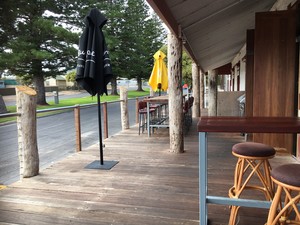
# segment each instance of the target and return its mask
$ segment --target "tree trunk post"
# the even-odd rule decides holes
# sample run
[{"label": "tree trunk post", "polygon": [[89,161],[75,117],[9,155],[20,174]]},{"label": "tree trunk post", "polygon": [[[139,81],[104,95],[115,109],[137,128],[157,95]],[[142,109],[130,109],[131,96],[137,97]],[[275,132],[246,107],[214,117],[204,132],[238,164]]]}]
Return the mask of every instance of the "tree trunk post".
[{"label": "tree trunk post", "polygon": [[183,102],[182,79],[182,41],[176,37],[172,34],[168,34],[168,73],[169,89],[168,87],[169,93],[169,124],[170,146],[170,151],[176,153],[184,153],[183,126]]},{"label": "tree trunk post", "polygon": [[199,73],[199,69],[197,65],[198,64],[193,63],[192,66],[192,75],[193,87],[193,91],[194,103],[192,109],[192,117],[196,117],[196,118],[200,116],[200,84],[199,79],[200,81]]},{"label": "tree trunk post", "polygon": [[217,74],[215,70],[210,70],[212,71],[208,71],[208,116],[217,116]]},{"label": "tree trunk post", "polygon": [[129,123],[128,106],[128,93],[127,88],[123,87],[120,87],[120,98],[121,114],[121,118],[122,130],[130,129],[129,128]]},{"label": "tree trunk post", "polygon": [[[204,103],[205,96],[204,98],[205,94],[205,72],[204,74],[201,70],[200,73],[200,110],[205,108],[205,101]],[[201,112],[200,113],[201,115]]]},{"label": "tree trunk post", "polygon": [[150,87],[150,97],[156,96],[155,95],[155,94],[154,90]]},{"label": "tree trunk post", "polygon": [[39,159],[37,143],[36,117],[36,107],[37,95],[36,91],[28,87],[24,86],[16,86],[16,99],[17,113],[21,114],[17,118],[18,142],[18,152],[20,164],[20,175],[21,179],[38,175],[39,171]]}]

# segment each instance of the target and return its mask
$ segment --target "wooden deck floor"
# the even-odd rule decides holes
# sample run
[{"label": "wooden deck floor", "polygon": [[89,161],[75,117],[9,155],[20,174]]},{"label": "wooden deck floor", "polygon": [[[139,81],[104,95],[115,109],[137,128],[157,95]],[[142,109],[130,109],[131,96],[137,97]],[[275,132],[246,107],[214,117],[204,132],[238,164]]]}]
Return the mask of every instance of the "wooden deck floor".
[{"label": "wooden deck floor", "polygon": [[[59,224],[142,225],[173,225],[178,224],[193,225],[199,224],[198,187],[198,134],[196,130],[196,120],[185,139],[185,153],[181,154],[169,153],[169,141],[167,129],[161,129],[149,139],[146,134],[139,135],[136,127],[105,140],[104,159],[120,161],[117,165],[110,170],[84,169],[87,164],[99,159],[99,153],[98,146],[93,146],[69,157],[40,172],[38,176],[15,183],[0,191],[0,224],[28,224],[32,225]],[[218,194],[226,196],[228,189],[232,184],[235,159],[231,154],[231,146],[235,143],[243,141],[243,137],[238,134],[209,134],[209,194]],[[264,224],[266,215],[265,210],[241,209],[239,224]],[[227,206],[209,205],[209,217],[212,224],[227,224],[228,220],[229,210]],[[278,163],[277,157],[273,163]]]}]

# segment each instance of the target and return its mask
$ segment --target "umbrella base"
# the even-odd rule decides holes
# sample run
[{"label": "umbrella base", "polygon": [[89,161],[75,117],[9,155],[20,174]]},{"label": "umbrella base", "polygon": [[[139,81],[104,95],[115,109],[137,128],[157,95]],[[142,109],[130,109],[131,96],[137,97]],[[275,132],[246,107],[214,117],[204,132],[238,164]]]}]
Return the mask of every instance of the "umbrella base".
[{"label": "umbrella base", "polygon": [[96,169],[105,170],[109,170],[115,166],[118,162],[119,161],[104,161],[102,166],[100,163],[100,160],[96,160],[89,164],[84,168],[89,169]]}]

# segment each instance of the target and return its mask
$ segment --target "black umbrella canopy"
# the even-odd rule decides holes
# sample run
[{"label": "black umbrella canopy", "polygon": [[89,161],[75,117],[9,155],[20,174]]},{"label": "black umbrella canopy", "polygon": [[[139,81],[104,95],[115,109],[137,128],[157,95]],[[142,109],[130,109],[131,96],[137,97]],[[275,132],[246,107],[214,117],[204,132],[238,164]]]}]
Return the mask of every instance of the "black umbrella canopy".
[{"label": "black umbrella canopy", "polygon": [[95,9],[90,10],[89,14],[85,17],[84,22],[86,26],[80,38],[79,42],[78,59],[77,66],[76,79],[77,83],[89,93],[93,96],[97,94],[102,95],[104,92],[107,96],[107,85],[110,81],[112,77],[112,72],[110,60],[108,51],[106,45],[104,36],[102,31],[102,27],[106,24],[107,20],[104,15],[101,14],[99,10],[94,8]]},{"label": "black umbrella canopy", "polygon": [[113,161],[109,161],[104,164],[103,155],[102,135],[101,124],[100,95],[107,94],[107,84],[110,82],[112,75],[111,63],[110,62],[109,53],[106,46],[105,39],[103,34],[102,29],[105,24],[107,20],[100,12],[98,9],[92,9],[89,13],[84,20],[86,26],[80,38],[79,43],[79,49],[77,66],[76,79],[77,83],[93,96],[97,94],[98,110],[99,134],[100,162],[100,165],[97,160],[86,167],[91,168],[109,169],[117,163]]}]

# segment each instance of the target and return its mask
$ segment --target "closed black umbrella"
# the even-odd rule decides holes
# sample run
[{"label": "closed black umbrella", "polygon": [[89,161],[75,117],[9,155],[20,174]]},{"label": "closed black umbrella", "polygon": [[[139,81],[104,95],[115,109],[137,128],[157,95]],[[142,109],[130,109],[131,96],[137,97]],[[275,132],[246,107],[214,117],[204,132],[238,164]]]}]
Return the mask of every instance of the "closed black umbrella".
[{"label": "closed black umbrella", "polygon": [[[76,79],[77,83],[89,93],[94,97],[97,93],[98,107],[99,135],[100,159],[100,169],[102,165],[104,165],[103,156],[103,148],[102,139],[101,122],[100,95],[107,94],[107,85],[110,81],[112,77],[112,73],[111,64],[107,47],[105,42],[105,38],[102,31],[102,27],[106,24],[107,20],[104,15],[101,14],[99,10],[94,8],[95,9],[90,10],[89,14],[85,17],[84,22],[86,26],[80,38],[79,42],[78,59],[77,64]],[[99,167],[95,163],[91,163],[91,168],[95,167]],[[105,165],[103,169],[107,169]],[[108,164],[112,164],[109,161]],[[111,165],[107,165],[108,167]]]},{"label": "closed black umbrella", "polygon": [[112,71],[111,67],[110,60],[103,33],[102,28],[105,24],[107,20],[100,12],[98,9],[92,9],[89,13],[84,20],[86,27],[80,38],[79,45],[78,59],[77,68],[76,79],[77,83],[93,96],[97,94],[102,95],[103,93],[107,94],[107,85],[110,81],[112,77]]}]

